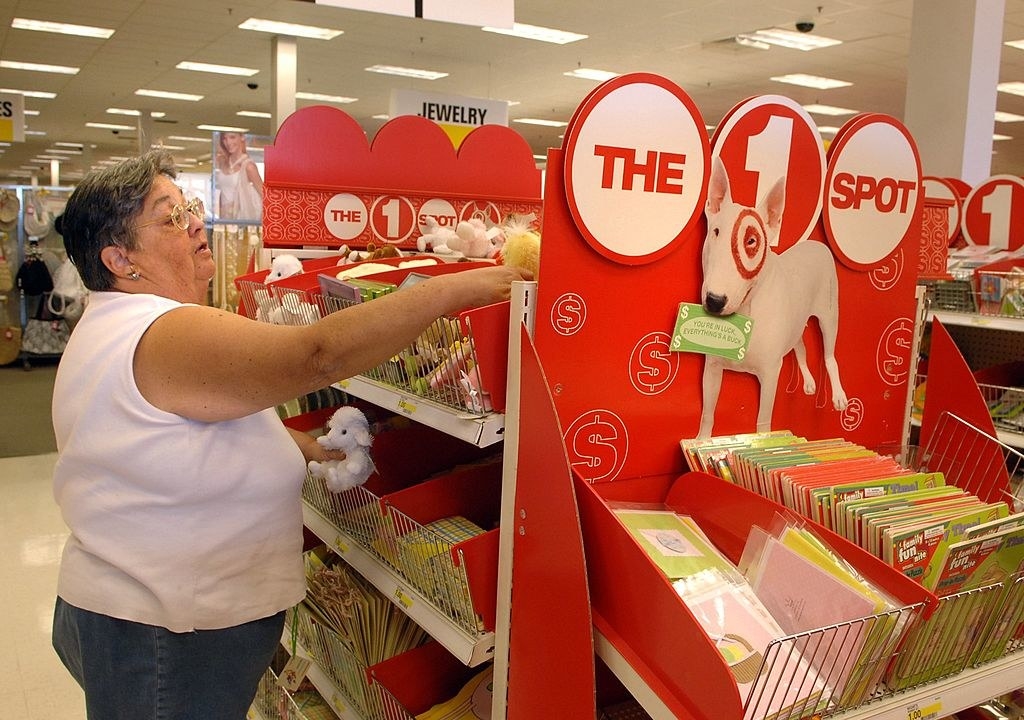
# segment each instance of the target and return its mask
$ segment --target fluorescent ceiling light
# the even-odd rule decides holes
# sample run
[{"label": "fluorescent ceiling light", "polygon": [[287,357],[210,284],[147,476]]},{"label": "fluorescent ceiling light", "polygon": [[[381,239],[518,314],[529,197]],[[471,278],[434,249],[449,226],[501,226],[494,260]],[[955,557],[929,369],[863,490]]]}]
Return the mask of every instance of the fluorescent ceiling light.
[{"label": "fluorescent ceiling light", "polygon": [[1001,111],[996,111],[994,118],[996,122],[1015,122],[1024,121],[1024,116],[1012,113]]},{"label": "fluorescent ceiling light", "polygon": [[566,76],[590,80],[605,81],[618,76],[618,73],[603,70],[588,68],[577,68],[577,69],[563,73]]},{"label": "fluorescent ceiling light", "polygon": [[134,94],[140,96],[155,97],[165,99],[171,99],[197,102],[203,99],[202,95],[145,89],[137,89]]},{"label": "fluorescent ceiling light", "polygon": [[199,142],[208,143],[212,141],[210,137],[203,138],[199,137],[183,136],[171,135],[173,136],[168,136],[168,139],[180,141],[191,142]]},{"label": "fluorescent ceiling light", "polygon": [[40,111],[38,110],[29,110],[27,109],[23,111],[26,116],[36,116],[40,115]]},{"label": "fluorescent ceiling light", "polygon": [[1012,139],[1012,136],[1005,135],[1001,134],[993,134],[993,141],[997,141],[1006,140]]},{"label": "fluorescent ceiling light", "polygon": [[[130,116],[141,116],[141,111],[131,109],[113,108],[107,108],[105,112],[111,114],[116,114]],[[166,117],[166,113],[159,111],[153,111],[149,113],[151,117],[158,118]]]},{"label": "fluorescent ceiling light", "polygon": [[247,77],[257,74],[259,69],[234,66],[203,63],[199,62],[183,61],[176,65],[176,69],[204,72]]},{"label": "fluorescent ceiling light", "polygon": [[771,45],[761,40],[756,39],[750,35],[740,34],[734,37],[734,41],[738,44],[742,46],[763,50],[767,50],[771,49]]},{"label": "fluorescent ceiling light", "polygon": [[74,149],[54,147],[47,150],[46,152],[51,153],[63,154],[72,155],[80,155],[83,151],[80,149]]},{"label": "fluorescent ceiling light", "polygon": [[1007,41],[1004,44],[1011,47],[1024,50],[1024,39],[1019,39],[1021,40]]},{"label": "fluorescent ceiling light", "polygon": [[434,80],[447,77],[448,73],[436,71],[388,65],[373,65],[364,69],[367,71],[390,75],[420,79]]},{"label": "fluorescent ceiling light", "polygon": [[371,115],[372,119],[379,120],[387,120],[391,117],[387,114],[377,114],[372,116]]},{"label": "fluorescent ceiling light", "polygon": [[817,126],[817,130],[822,134],[830,134],[832,135],[837,134],[840,128],[836,126]]},{"label": "fluorescent ceiling light", "polygon": [[97,27],[28,19],[24,18],[12,18],[11,28],[80,36],[107,39],[116,32],[112,29]]},{"label": "fluorescent ceiling light", "polygon": [[268,119],[272,117],[271,113],[264,112],[260,111],[253,111],[243,110],[236,113],[238,116],[260,118],[266,118]]},{"label": "fluorescent ceiling light", "polygon": [[536,160],[546,160],[546,155],[542,155],[536,154],[532,157]]},{"label": "fluorescent ceiling light", "polygon": [[810,104],[802,106],[808,113],[821,115],[836,116],[856,114],[858,111],[846,108],[821,104]]},{"label": "fluorescent ceiling light", "polygon": [[996,86],[998,91],[1019,96],[1024,96],[1024,82],[1017,81],[1013,82],[1006,82],[1000,83]]},{"label": "fluorescent ceiling light", "polygon": [[218,132],[232,132],[245,134],[249,132],[249,128],[244,128],[229,126],[211,125],[203,124],[197,126],[197,129]]},{"label": "fluorescent ceiling light", "polygon": [[70,142],[62,141],[58,141],[53,144],[57,147],[64,147],[77,149],[81,149],[85,146],[81,143]]},{"label": "fluorescent ceiling light", "polygon": [[588,35],[576,33],[521,23],[514,23],[512,28],[505,28],[485,26],[480,29],[484,31],[556,44],[565,44],[588,38]]},{"label": "fluorescent ceiling light", "polygon": [[535,118],[519,118],[514,120],[512,122],[550,127],[564,127],[568,125],[568,123],[564,121],[547,120]]},{"label": "fluorescent ceiling light", "polygon": [[133,126],[98,122],[86,122],[86,127],[102,129],[119,130],[131,131],[137,129]]},{"label": "fluorescent ceiling light", "polygon": [[785,83],[817,89],[830,89],[851,86],[852,83],[835,79],[805,74],[797,73],[780,76],[776,76],[769,78],[773,81]]},{"label": "fluorescent ceiling light", "polygon": [[185,149],[184,146],[170,145],[161,143],[153,146],[164,150],[171,151],[180,151]]},{"label": "fluorescent ceiling light", "polygon": [[40,91],[33,91],[4,88],[0,88],[0,93],[6,93],[19,94],[28,97],[47,99],[52,99],[57,97],[56,93]]},{"label": "fluorescent ceiling light", "polygon": [[301,92],[297,92],[294,98],[299,99],[323,102],[330,102],[344,104],[355,102],[359,99],[357,98],[317,93]]},{"label": "fluorescent ceiling light", "polygon": [[41,72],[72,75],[77,74],[81,68],[76,67],[15,61],[4,60],[0,60],[0,68]]},{"label": "fluorescent ceiling light", "polygon": [[344,31],[327,28],[290,23],[254,18],[249,18],[238,26],[241,29],[251,30],[271,33],[282,35],[302,37],[316,39],[329,40],[341,35]]},{"label": "fluorescent ceiling light", "polygon": [[45,131],[34,130],[30,130],[26,128],[24,131],[24,135],[43,136],[47,135]]},{"label": "fluorescent ceiling light", "polygon": [[778,28],[768,28],[749,33],[745,33],[741,36],[751,40],[796,50],[809,51],[841,44],[842,41],[808,33],[804,33]]}]

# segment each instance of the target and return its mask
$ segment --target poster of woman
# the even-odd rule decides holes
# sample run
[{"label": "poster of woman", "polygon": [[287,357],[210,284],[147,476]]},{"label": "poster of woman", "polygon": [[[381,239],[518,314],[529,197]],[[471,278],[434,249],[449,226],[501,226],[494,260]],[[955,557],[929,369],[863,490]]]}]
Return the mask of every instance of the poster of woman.
[{"label": "poster of woman", "polygon": [[213,212],[214,220],[259,223],[262,219],[263,182],[261,173],[264,139],[237,132],[220,132],[214,134],[214,167],[213,178],[215,202]]}]

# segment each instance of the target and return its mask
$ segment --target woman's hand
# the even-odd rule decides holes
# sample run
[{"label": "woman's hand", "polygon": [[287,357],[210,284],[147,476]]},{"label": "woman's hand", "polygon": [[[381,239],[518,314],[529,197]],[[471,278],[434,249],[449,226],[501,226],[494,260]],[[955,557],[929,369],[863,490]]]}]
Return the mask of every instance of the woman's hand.
[{"label": "woman's hand", "polygon": [[321,462],[330,461],[339,461],[343,460],[347,457],[345,452],[341,450],[335,450],[329,449],[317,442],[315,438],[307,433],[297,430],[291,428],[287,428],[294,441],[299,448],[306,462],[315,461]]}]

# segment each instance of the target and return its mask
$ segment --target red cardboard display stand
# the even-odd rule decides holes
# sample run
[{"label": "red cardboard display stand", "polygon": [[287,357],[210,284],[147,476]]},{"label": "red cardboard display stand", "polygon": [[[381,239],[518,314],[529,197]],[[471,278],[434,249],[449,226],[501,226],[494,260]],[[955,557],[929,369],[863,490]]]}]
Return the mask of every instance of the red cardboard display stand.
[{"label": "red cardboard display stand", "polygon": [[447,135],[436,123],[418,116],[402,116],[386,121],[370,143],[358,123],[340,109],[324,106],[311,106],[297,110],[282,123],[272,145],[265,148],[264,243],[265,247],[366,247],[368,243],[413,249],[424,228],[424,218],[433,215],[441,225],[454,228],[458,221],[476,216],[496,225],[512,214],[541,216],[540,175],[527,142],[513,130],[499,125],[483,125],[471,131],[456,151]]},{"label": "red cardboard display stand", "polygon": [[[817,170],[800,164],[823,158],[816,129],[791,100],[775,97],[745,101],[730,113],[714,143],[731,187],[725,201],[708,193],[709,178],[717,182],[701,117],[684,92],[664,77],[636,73],[607,81],[583,101],[570,123],[562,149],[549,150],[535,340],[561,424],[568,461],[575,474],[595,626],[676,718],[743,719],[743,699],[724,660],[671,586],[609,510],[609,500],[662,503],[692,516],[735,562],[752,522],[764,524],[778,508],[771,502],[723,481],[685,471],[679,440],[698,436],[703,402],[703,354],[674,352],[671,343],[680,303],[700,304],[704,299],[706,207],[722,218],[727,210],[737,219],[714,238],[732,236],[734,260],[742,278],[751,279],[776,258],[803,245],[822,243],[835,271],[838,318],[835,358],[847,402],[838,404],[825,368],[827,355],[816,318],[807,323],[802,336],[815,389],[804,385],[792,351],[783,358],[769,426],[811,438],[844,437],[872,448],[903,441],[916,310],[915,292],[923,203],[919,157],[912,138],[896,120],[876,115],[855,117]],[[725,369],[712,434],[721,435],[755,431],[759,399],[758,377]],[[828,536],[842,553],[906,604],[932,608],[935,596],[847,542]],[[750,343],[783,321],[787,297],[776,314],[764,310],[763,291]],[[783,283],[798,289],[816,269],[789,266]],[[797,198],[795,225],[777,212],[779,195]]]}]

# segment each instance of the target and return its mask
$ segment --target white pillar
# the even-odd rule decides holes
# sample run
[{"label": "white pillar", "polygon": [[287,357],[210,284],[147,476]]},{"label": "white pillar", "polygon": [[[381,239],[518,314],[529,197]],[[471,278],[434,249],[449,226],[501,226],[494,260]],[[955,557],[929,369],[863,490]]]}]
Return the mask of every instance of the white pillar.
[{"label": "white pillar", "polygon": [[284,119],[295,111],[295,102],[297,67],[297,51],[296,38],[285,36],[274,36],[272,47],[271,83],[272,106],[272,128],[275,135]]},{"label": "white pillar", "polygon": [[959,178],[973,186],[990,176],[992,146],[1005,0],[917,0],[913,10],[904,122],[919,146],[924,174]]}]

